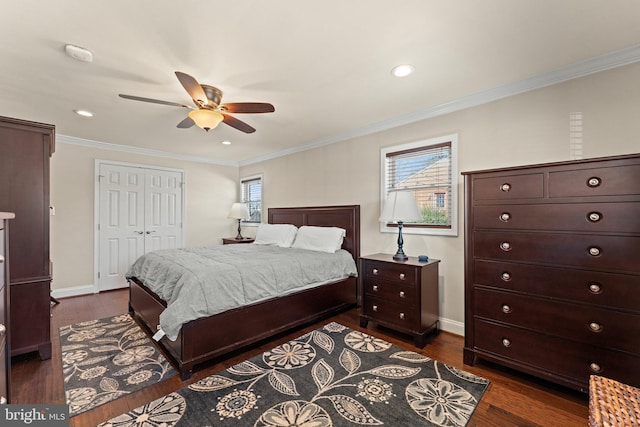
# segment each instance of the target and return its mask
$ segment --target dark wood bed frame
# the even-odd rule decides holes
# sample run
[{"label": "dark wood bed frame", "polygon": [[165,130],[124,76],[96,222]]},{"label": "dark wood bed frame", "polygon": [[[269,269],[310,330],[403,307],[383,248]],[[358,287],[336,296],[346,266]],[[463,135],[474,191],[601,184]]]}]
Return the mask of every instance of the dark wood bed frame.
[{"label": "dark wood bed frame", "polygon": [[[357,278],[351,277],[343,281],[306,290],[227,311],[208,317],[195,320],[184,325],[175,342],[164,337],[158,343],[175,362],[183,380],[188,379],[192,374],[195,366],[280,333],[318,320],[354,306],[357,301]],[[357,266],[360,254],[360,218],[359,205],[341,206],[286,208],[268,208],[268,223],[285,224],[341,227],[347,231],[342,248],[352,253]],[[167,304],[135,277],[129,280],[130,287],[129,311],[139,323],[151,333],[155,333],[161,313]]]}]

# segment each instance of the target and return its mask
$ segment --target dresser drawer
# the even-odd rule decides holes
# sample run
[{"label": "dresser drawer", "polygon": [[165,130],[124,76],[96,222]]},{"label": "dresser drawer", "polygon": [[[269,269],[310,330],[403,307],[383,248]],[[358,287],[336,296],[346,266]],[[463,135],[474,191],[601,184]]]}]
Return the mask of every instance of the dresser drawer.
[{"label": "dresser drawer", "polygon": [[640,355],[640,315],[601,309],[591,306],[583,306],[546,299],[531,297],[519,294],[478,288],[474,291],[475,307],[475,316],[498,321],[544,333],[585,343],[595,346],[608,347]]},{"label": "dresser drawer", "polygon": [[564,230],[581,231],[594,233],[611,232],[627,232],[634,231],[640,234],[640,221],[634,221],[635,218],[640,218],[640,202],[628,203],[595,203],[561,204],[507,205],[498,206],[494,205],[477,206],[474,210],[474,227],[482,229],[541,230],[557,231]]},{"label": "dresser drawer", "polygon": [[381,281],[370,279],[364,280],[363,289],[365,294],[380,298],[400,304],[412,305],[417,296],[415,286]]},{"label": "dresser drawer", "polygon": [[416,330],[415,325],[420,323],[416,321],[415,308],[412,306],[399,304],[375,297],[365,296],[363,306],[363,313],[368,316],[382,322],[391,323],[407,330]]},{"label": "dresser drawer", "polygon": [[640,264],[636,258],[640,251],[640,236],[626,236],[594,235],[563,233],[537,233],[497,231],[475,231],[473,245],[475,258],[488,258],[500,260],[571,266],[601,270],[608,270],[620,272],[640,273]]},{"label": "dresser drawer", "polygon": [[640,164],[622,166],[591,168],[574,170],[553,172],[549,172],[549,197],[604,196],[640,195]]},{"label": "dresser drawer", "polygon": [[616,309],[640,312],[640,276],[593,271],[569,269],[503,262],[475,260],[474,265],[474,284],[530,294],[562,299]]},{"label": "dresser drawer", "polygon": [[379,262],[366,260],[364,263],[364,276],[367,278],[382,280],[408,285],[415,285],[417,282],[417,271],[415,267],[408,265],[404,265],[397,263]]},{"label": "dresser drawer", "polygon": [[474,200],[497,200],[541,198],[543,197],[544,181],[543,173],[511,175],[496,177],[477,178],[473,180],[474,194],[473,193]]},{"label": "dresser drawer", "polygon": [[542,378],[553,380],[555,375],[579,381],[586,387],[588,383],[589,375],[596,374],[615,379],[623,379],[627,384],[640,386],[640,358],[631,355],[556,338],[504,325],[495,324],[478,319],[475,324],[475,331],[474,336],[475,348],[499,357],[511,360],[517,364],[535,369]]}]

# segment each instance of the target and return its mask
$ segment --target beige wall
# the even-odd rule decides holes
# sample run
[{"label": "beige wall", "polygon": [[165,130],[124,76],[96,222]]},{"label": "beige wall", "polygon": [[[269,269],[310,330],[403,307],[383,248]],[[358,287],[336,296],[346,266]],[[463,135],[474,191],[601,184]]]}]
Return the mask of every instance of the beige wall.
[{"label": "beige wall", "polygon": [[235,224],[227,216],[230,205],[236,201],[238,190],[238,168],[119,152],[58,142],[51,163],[51,205],[55,207],[55,216],[51,216],[51,257],[54,266],[52,288],[54,293],[63,291],[73,293],[73,288],[83,288],[92,287],[94,283],[94,217],[95,159],[183,169],[185,173],[185,242],[187,246],[219,244],[222,237],[235,235]]},{"label": "beige wall", "polygon": [[[362,254],[381,252],[395,253],[397,235],[379,232],[380,148],[455,133],[459,136],[458,171],[466,171],[556,161],[569,160],[569,113],[583,112],[584,158],[640,152],[640,63],[589,76],[479,106],[386,131],[242,167],[240,177],[264,173],[264,207],[340,204],[361,204]],[[440,259],[440,305],[444,328],[460,333],[464,315],[464,256],[463,181],[459,176],[459,237],[422,236],[405,234],[405,253],[412,255],[424,254]]]}]

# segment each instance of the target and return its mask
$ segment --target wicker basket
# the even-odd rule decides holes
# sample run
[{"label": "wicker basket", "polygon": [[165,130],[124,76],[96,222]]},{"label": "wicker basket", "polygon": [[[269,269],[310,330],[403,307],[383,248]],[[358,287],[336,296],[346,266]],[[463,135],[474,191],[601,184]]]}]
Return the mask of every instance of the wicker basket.
[{"label": "wicker basket", "polygon": [[636,426],[640,426],[640,389],[619,382],[608,378],[592,375],[589,382],[589,425],[593,427],[605,427],[622,426],[627,427]]}]

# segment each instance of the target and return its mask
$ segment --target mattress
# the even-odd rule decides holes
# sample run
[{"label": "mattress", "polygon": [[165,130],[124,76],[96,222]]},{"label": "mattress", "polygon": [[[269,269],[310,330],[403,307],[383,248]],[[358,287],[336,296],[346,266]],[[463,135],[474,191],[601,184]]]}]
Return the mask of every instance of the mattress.
[{"label": "mattress", "polygon": [[160,330],[157,339],[165,334],[172,341],[176,339],[182,325],[196,319],[213,315],[235,308],[298,291],[303,289],[337,281],[358,274],[355,261],[349,252],[342,250],[331,253],[266,245],[242,244],[152,251],[142,256],[128,269],[127,277],[135,277],[167,303],[167,307],[160,315]]}]

